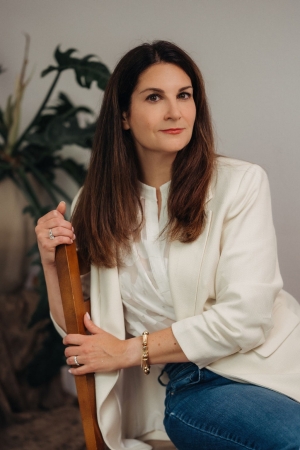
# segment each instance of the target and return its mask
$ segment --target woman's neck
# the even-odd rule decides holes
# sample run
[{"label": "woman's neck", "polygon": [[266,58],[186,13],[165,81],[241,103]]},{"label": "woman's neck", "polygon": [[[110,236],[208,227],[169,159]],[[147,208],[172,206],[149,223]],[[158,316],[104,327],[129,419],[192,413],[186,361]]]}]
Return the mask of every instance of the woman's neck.
[{"label": "woman's neck", "polygon": [[140,166],[141,170],[141,179],[140,181],[147,185],[155,187],[158,191],[160,187],[171,179],[171,171],[173,162],[176,156],[176,153],[168,154],[163,154],[153,152],[149,155],[143,154],[142,158],[139,157]]}]

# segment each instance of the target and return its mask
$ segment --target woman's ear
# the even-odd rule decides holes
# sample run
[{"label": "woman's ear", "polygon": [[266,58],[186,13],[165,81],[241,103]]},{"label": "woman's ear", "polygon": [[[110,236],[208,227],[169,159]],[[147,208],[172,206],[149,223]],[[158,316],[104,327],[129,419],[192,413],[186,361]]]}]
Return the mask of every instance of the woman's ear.
[{"label": "woman's ear", "polygon": [[127,113],[123,112],[122,115],[122,125],[124,130],[129,130],[130,128],[130,126],[128,122]]}]

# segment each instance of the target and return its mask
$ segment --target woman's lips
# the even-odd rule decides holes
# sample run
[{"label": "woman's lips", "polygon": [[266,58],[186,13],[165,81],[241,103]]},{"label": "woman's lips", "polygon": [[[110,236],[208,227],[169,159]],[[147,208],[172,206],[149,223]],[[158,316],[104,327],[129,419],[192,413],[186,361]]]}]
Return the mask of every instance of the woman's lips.
[{"label": "woman's lips", "polygon": [[171,128],[170,129],[160,130],[164,133],[169,134],[179,134],[185,129],[183,128]]}]

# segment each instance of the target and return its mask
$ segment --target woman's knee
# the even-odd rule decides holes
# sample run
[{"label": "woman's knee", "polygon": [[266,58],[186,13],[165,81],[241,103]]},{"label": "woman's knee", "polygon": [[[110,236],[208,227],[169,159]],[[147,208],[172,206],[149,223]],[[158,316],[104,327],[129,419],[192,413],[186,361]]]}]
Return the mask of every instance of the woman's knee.
[{"label": "woman's knee", "polygon": [[216,378],[209,381],[204,378],[197,381],[190,377],[191,386],[187,379],[180,378],[180,385],[173,382],[174,389],[167,388],[165,419],[164,423],[167,433],[179,450],[208,449],[240,449],[245,448],[259,450],[300,450],[300,404],[282,395],[264,388],[252,385],[237,383],[230,380]]}]

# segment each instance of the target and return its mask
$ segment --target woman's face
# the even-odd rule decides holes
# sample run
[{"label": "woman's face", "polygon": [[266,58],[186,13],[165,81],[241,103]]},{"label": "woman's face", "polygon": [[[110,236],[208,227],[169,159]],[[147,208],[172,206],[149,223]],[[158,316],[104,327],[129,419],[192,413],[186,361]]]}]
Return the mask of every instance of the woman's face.
[{"label": "woman's face", "polygon": [[191,139],[196,113],[196,109],[193,97],[193,90],[191,81],[188,75],[180,68],[174,64],[164,63],[159,63],[149,67],[140,77],[131,98],[131,103],[129,112],[123,115],[123,128],[131,131],[137,150],[138,156],[142,158],[145,152],[161,152],[174,153],[179,151],[185,147]]}]

